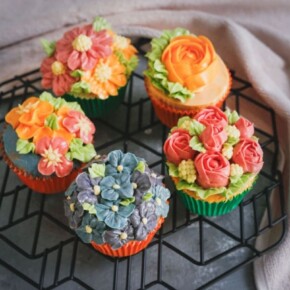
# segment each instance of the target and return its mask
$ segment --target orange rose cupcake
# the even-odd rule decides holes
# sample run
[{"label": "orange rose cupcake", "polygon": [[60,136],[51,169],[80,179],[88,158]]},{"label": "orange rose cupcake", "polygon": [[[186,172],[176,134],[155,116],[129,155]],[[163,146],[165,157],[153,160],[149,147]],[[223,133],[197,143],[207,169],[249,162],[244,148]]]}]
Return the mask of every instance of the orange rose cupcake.
[{"label": "orange rose cupcake", "polygon": [[6,125],[2,134],[0,146],[3,152],[4,159],[8,165],[24,184],[36,192],[49,194],[61,192],[65,191],[81,169],[81,165],[90,161],[96,154],[93,144],[93,135],[95,131],[95,126],[85,115],[78,104],[55,98],[47,92],[43,92],[39,97],[30,97],[17,107],[9,111],[5,117]]},{"label": "orange rose cupcake", "polygon": [[209,106],[216,106],[220,107],[227,96],[231,85],[231,77],[228,69],[216,52],[210,40],[204,36],[196,36],[192,34],[187,30],[180,28],[170,31],[164,31],[160,37],[153,39],[151,43],[152,47],[151,51],[147,53],[148,63],[148,68],[145,72],[145,84],[147,92],[153,104],[156,114],[162,123],[171,128],[176,125],[179,118],[183,116],[188,116],[192,117],[201,110]]}]

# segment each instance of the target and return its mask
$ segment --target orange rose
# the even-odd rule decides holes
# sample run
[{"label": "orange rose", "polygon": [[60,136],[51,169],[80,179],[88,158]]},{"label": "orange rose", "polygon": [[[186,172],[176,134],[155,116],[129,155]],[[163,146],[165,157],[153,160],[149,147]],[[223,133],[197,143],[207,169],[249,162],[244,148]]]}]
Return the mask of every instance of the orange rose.
[{"label": "orange rose", "polygon": [[197,91],[211,81],[215,74],[214,70],[215,66],[213,64],[216,58],[215,50],[210,40],[203,36],[184,35],[172,39],[170,43],[163,52],[161,59],[168,72],[168,81],[180,83],[191,91]]}]

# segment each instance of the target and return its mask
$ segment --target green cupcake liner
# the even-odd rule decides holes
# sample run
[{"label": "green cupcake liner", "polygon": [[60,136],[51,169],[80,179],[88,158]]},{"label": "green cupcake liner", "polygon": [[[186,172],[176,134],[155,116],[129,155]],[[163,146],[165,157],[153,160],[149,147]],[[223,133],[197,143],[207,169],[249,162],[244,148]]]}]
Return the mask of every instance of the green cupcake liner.
[{"label": "green cupcake liner", "polygon": [[244,197],[250,190],[250,188],[235,197],[231,200],[224,202],[218,202],[210,203],[205,201],[199,200],[197,200],[189,195],[182,191],[177,191],[177,192],[186,208],[191,212],[195,214],[206,216],[218,216],[226,214],[230,212],[236,208],[240,203]]},{"label": "green cupcake liner", "polygon": [[86,115],[90,118],[95,118],[102,117],[107,115],[118,108],[123,101],[126,93],[126,89],[127,85],[124,85],[126,86],[120,88],[118,92],[119,94],[116,96],[109,96],[106,100],[96,99],[85,99],[77,97],[74,96],[69,94],[65,94],[63,97],[66,101],[77,102],[79,103]]}]

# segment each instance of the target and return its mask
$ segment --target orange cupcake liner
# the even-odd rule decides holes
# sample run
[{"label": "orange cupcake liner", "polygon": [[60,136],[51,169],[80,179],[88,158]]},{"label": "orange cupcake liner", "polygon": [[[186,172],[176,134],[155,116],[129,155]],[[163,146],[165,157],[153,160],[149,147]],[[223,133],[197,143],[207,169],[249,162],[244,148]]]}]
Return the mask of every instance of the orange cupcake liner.
[{"label": "orange cupcake liner", "polygon": [[[177,125],[179,118],[184,116],[188,116],[192,118],[199,112],[208,106],[200,106],[192,107],[189,109],[179,109],[168,103],[166,103],[154,95],[148,86],[152,85],[149,79],[145,81],[145,86],[149,97],[152,103],[155,113],[161,122],[162,123],[169,128],[171,128]],[[224,101],[229,94],[232,83],[232,79],[229,70],[229,84],[225,94],[214,104],[210,104],[211,106],[215,106],[220,108],[223,104]]]},{"label": "orange cupcake liner", "polygon": [[91,242],[91,244],[94,248],[95,249],[101,253],[108,256],[121,258],[122,257],[126,257],[134,255],[138,253],[147,247],[152,240],[157,231],[159,230],[164,221],[164,218],[160,218],[157,225],[156,226],[147,236],[143,241],[135,241],[137,240],[130,241],[118,249],[114,250],[110,245],[106,243],[104,244],[96,244],[95,242]]},{"label": "orange cupcake liner", "polygon": [[3,158],[6,163],[9,167],[18,177],[25,185],[34,191],[39,193],[46,194],[51,194],[60,193],[66,191],[69,186],[75,179],[81,170],[81,166],[72,170],[70,174],[64,177],[59,177],[55,175],[47,177],[36,177],[15,166],[13,162],[9,158],[5,152],[3,144],[1,139],[0,146],[0,151],[2,152]]}]

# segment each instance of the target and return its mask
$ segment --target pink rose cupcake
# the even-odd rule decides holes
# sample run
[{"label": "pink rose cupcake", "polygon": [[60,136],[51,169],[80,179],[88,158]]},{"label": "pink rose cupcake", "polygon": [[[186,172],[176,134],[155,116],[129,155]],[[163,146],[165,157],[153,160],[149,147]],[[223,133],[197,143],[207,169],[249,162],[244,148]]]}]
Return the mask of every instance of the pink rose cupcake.
[{"label": "pink rose cupcake", "polygon": [[225,214],[236,208],[251,188],[263,166],[263,152],[254,134],[254,128],[253,123],[243,117],[239,116],[236,111],[230,112],[230,109],[223,113],[218,107],[208,107],[200,112],[192,118],[188,117],[184,117],[180,118],[176,127],[172,128],[168,137],[164,144],[164,152],[166,156],[169,174],[174,182],[178,193],[186,207],[192,212],[198,214],[208,216],[215,216]]},{"label": "pink rose cupcake", "polygon": [[109,24],[103,18],[97,17],[92,24],[76,27],[66,32],[61,39],[55,42],[51,42],[44,40],[42,43],[47,56],[42,62],[40,70],[42,74],[42,79],[41,83],[44,89],[51,89],[56,96],[62,96],[68,101],[77,101],[81,106],[86,115],[91,118],[104,116],[109,113],[120,105],[125,95],[126,87],[131,74],[137,65],[138,61],[136,56],[137,50],[131,43],[130,39],[121,36],[112,31]]}]

